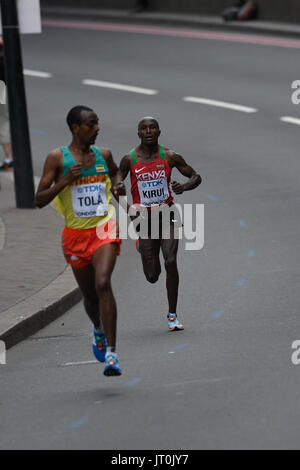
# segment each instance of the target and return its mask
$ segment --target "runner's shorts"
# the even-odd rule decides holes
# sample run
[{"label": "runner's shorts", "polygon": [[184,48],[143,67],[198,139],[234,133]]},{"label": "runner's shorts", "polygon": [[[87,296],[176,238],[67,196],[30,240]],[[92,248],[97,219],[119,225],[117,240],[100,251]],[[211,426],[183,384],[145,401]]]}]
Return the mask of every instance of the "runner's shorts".
[{"label": "runner's shorts", "polygon": [[182,216],[179,211],[176,204],[172,202],[167,205],[161,205],[160,207],[146,208],[142,209],[139,219],[133,221],[137,234],[143,239],[170,239],[170,227],[174,227],[175,238],[179,238],[178,234],[178,230],[183,227],[182,220]]},{"label": "runner's shorts", "polygon": [[117,251],[118,256],[120,253],[121,239],[119,238],[118,227],[115,219],[110,219],[105,225],[89,229],[74,229],[67,227],[65,227],[62,233],[62,246],[65,258],[68,264],[75,268],[82,268],[92,263],[92,259],[95,252],[99,247],[109,243],[116,243],[118,248]]}]

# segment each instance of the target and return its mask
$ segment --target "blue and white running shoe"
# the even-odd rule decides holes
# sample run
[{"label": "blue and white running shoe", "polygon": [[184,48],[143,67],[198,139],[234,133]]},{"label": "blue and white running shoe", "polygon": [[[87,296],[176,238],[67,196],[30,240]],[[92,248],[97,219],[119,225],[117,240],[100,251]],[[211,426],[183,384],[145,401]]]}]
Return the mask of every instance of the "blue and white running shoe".
[{"label": "blue and white running shoe", "polygon": [[107,354],[107,356],[105,358],[105,363],[104,372],[103,372],[105,376],[119,376],[122,374],[121,370],[119,366],[118,359],[116,355],[117,354]]},{"label": "blue and white running shoe", "polygon": [[95,330],[94,331],[94,335],[92,347],[95,358],[100,362],[104,362],[105,361],[106,347],[106,337],[104,333],[100,333]]},{"label": "blue and white running shoe", "polygon": [[168,314],[167,319],[167,320],[169,331],[175,331],[184,330],[184,326],[179,322],[176,314]]}]

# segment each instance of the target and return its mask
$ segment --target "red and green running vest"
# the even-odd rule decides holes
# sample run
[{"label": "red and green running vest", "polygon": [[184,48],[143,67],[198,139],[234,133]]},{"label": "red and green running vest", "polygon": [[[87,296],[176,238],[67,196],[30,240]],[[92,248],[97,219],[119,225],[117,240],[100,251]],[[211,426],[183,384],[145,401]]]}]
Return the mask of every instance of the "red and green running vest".
[{"label": "red and green running vest", "polygon": [[139,204],[144,207],[150,208],[172,203],[173,199],[170,188],[171,172],[171,168],[167,162],[165,147],[161,145],[158,145],[158,152],[157,159],[146,162],[140,162],[136,147],[129,152],[130,160],[131,191],[133,204]]}]

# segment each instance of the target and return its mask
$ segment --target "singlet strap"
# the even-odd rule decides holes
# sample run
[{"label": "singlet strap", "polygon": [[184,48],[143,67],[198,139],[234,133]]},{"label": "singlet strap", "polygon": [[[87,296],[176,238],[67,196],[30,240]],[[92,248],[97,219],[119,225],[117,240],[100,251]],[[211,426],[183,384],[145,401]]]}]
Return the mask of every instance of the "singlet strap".
[{"label": "singlet strap", "polygon": [[132,149],[129,153],[131,162],[131,166],[134,166],[137,162],[138,161],[137,158],[136,148]]},{"label": "singlet strap", "polygon": [[95,166],[96,164],[99,165],[104,166],[106,174],[107,173],[109,173],[109,171],[105,160],[100,150],[97,146],[91,146],[91,148],[95,155]]},{"label": "singlet strap", "polygon": [[[97,146],[90,146],[95,155],[95,162],[93,166],[88,169],[82,169],[82,175],[85,176],[93,174],[96,170],[95,167],[98,166],[102,167],[101,172],[105,174],[109,174],[109,172],[105,159],[104,159],[100,150]],[[72,154],[67,146],[61,146],[63,157],[63,176],[67,176],[66,175],[70,169],[68,168],[76,163]]]},{"label": "singlet strap", "polygon": [[163,160],[166,160],[166,156],[165,147],[162,145],[157,146],[159,147],[159,158]]},{"label": "singlet strap", "polygon": [[61,146],[60,148],[62,151],[63,157],[65,158],[69,157],[67,158],[72,158],[72,156],[67,146]]},{"label": "singlet strap", "polygon": [[75,163],[74,159],[67,146],[61,146],[63,161],[63,177],[64,175],[65,177],[69,170],[69,167]]},{"label": "singlet strap", "polygon": [[[138,161],[137,155],[136,148],[133,148],[129,153],[131,164],[131,166],[134,166]],[[166,160],[166,156],[165,147],[162,145],[158,145],[158,157],[163,160]]]}]

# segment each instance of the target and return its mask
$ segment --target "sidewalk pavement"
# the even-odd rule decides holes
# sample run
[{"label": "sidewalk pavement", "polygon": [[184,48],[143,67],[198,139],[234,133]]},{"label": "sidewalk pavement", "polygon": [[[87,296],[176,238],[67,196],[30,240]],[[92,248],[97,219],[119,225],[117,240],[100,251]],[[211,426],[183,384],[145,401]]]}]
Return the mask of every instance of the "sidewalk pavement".
[{"label": "sidewalk pavement", "polygon": [[152,11],[147,11],[136,13],[129,10],[124,10],[93,8],[80,8],[51,6],[42,8],[42,18],[45,19],[62,19],[88,21],[109,21],[133,23],[157,25],[162,24],[172,26],[188,26],[215,30],[266,35],[270,35],[299,38],[300,34],[300,24],[278,23],[259,20],[224,22],[221,16],[206,16],[194,14],[189,14]]},{"label": "sidewalk pavement", "polygon": [[0,265],[1,269],[0,298],[0,339],[5,342],[6,348],[10,347],[34,333],[56,318],[81,299],[81,295],[70,268],[66,266],[61,247],[61,232],[64,225],[64,220],[51,205],[41,209],[16,209],[13,172],[2,172],[0,176]]},{"label": "sidewalk pavement", "polygon": [[[63,227],[63,220],[51,205],[41,209],[16,209],[13,177],[13,173],[0,173],[0,262],[1,270],[0,299],[0,340],[3,340],[8,348],[16,344],[40,329],[64,313],[81,299],[81,294],[74,279],[71,269],[66,265],[60,245],[60,234]],[[208,17],[157,12],[148,12],[133,14],[127,11],[53,7],[42,9],[43,18],[66,18],[70,19],[119,21],[158,24],[186,25],[217,29],[300,37],[300,25],[272,23],[257,21],[224,23],[220,17]]]}]

